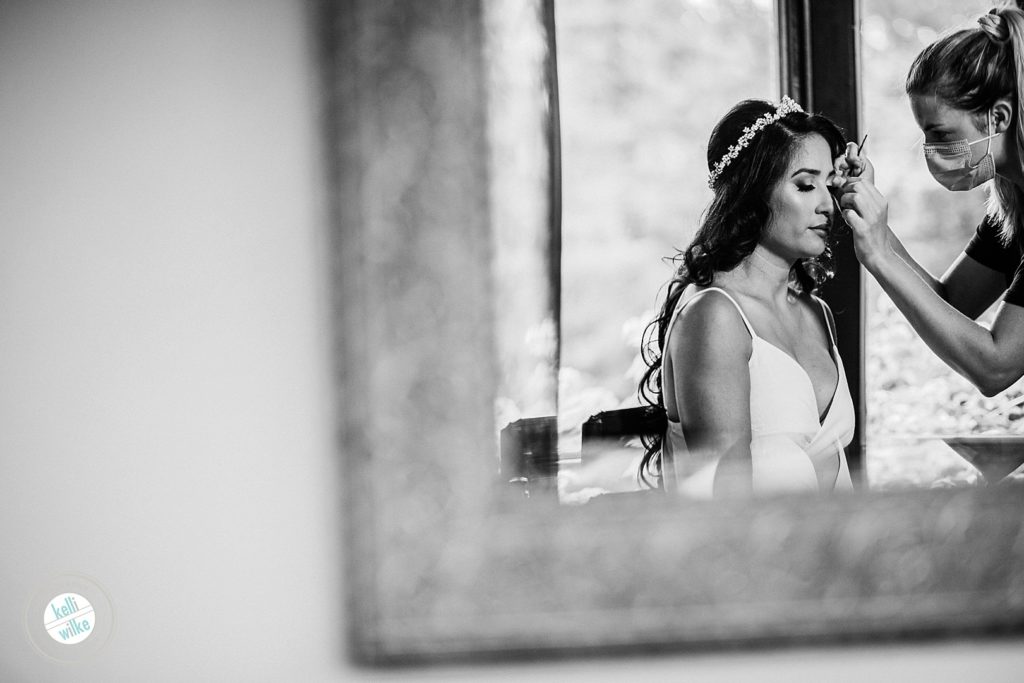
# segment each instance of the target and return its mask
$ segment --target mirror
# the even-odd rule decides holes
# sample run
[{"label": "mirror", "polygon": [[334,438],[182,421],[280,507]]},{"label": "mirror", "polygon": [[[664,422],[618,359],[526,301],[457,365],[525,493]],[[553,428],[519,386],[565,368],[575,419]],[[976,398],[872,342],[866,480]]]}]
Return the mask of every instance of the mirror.
[{"label": "mirror", "polygon": [[[396,5],[354,0],[320,5],[326,139],[337,318],[338,395],[348,564],[346,571],[350,649],[361,662],[390,664],[479,658],[651,652],[749,644],[810,643],[904,634],[977,633],[1020,628],[1024,592],[1024,506],[1013,489],[935,491],[826,499],[794,497],[704,505],[658,497],[603,497],[584,506],[495,506],[496,405],[500,392],[494,278],[490,149],[487,138],[487,3]],[[814,12],[853,16],[850,0],[814,2]],[[818,39],[835,45],[848,38],[848,27],[823,23]],[[551,3],[535,2],[531,21],[543,22]],[[537,357],[550,358],[550,343],[543,342]]]},{"label": "mirror", "polygon": [[[492,145],[492,217],[503,242],[496,249],[498,339],[502,376],[496,426],[500,429],[521,418],[505,435],[505,481],[533,480],[534,495],[557,494],[562,503],[579,504],[601,494],[644,490],[635,473],[641,453],[637,438],[598,439],[600,433],[627,431],[644,420],[621,410],[637,407],[636,386],[644,366],[638,352],[642,329],[653,316],[672,268],[663,261],[690,240],[710,195],[702,183],[707,136],[719,116],[742,97],[776,98],[779,91],[776,8],[765,0],[733,0],[729,2],[652,2],[636,7],[555,3],[553,28],[523,20],[531,11],[516,3],[492,3],[490,31],[493,93],[489,122]],[[864,323],[845,332],[864,336],[866,410],[863,417],[862,485],[875,491],[985,484],[978,458],[966,459],[948,440],[1024,430],[1024,382],[990,401],[944,364],[926,346],[872,279],[864,278]],[[984,191],[976,190],[970,199],[943,191],[925,171],[917,143],[920,136],[899,83],[917,52],[947,27],[968,23],[990,3],[924,2],[896,6],[870,0],[862,4],[862,84],[865,123],[883,191],[893,198],[894,223],[908,247],[934,273],[942,273],[968,241],[983,212]],[[551,166],[544,150],[548,137],[537,112],[557,113],[561,172],[560,195],[546,202]],[[547,108],[550,62],[545,62],[537,31],[553,31],[557,48],[557,108]],[[534,246],[532,270],[523,267],[526,241]],[[825,296],[837,287],[857,287],[855,279],[826,285]],[[535,316],[528,320],[514,306],[532,305]],[[859,353],[844,359],[848,367],[857,367]],[[555,201],[563,208],[560,216],[551,216]],[[557,244],[544,233],[559,229]],[[508,467],[516,454],[527,462]]]}]

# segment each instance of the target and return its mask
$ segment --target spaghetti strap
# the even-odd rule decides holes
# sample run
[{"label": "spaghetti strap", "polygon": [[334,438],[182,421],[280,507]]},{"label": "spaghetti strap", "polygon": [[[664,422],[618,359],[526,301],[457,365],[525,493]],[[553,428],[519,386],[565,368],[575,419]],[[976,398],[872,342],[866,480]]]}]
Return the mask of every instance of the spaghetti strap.
[{"label": "spaghetti strap", "polygon": [[829,336],[830,342],[833,347],[837,345],[834,335],[831,322],[830,321],[829,310],[825,301],[815,295],[813,298],[818,301],[822,309],[824,317],[824,323]]},{"label": "spaghetti strap", "polygon": [[718,292],[725,296],[734,306],[737,310],[748,332],[752,338],[758,338],[751,323],[736,300],[725,290],[718,287],[709,287],[696,293],[688,299],[679,302],[674,313],[665,337],[668,338],[681,311],[692,302],[707,292],[714,291]]}]

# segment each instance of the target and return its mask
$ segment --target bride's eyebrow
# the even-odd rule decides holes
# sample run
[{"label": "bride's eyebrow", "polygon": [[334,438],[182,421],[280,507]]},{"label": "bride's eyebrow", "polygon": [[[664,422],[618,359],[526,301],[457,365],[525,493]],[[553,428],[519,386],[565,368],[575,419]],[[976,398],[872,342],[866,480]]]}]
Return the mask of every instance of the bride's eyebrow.
[{"label": "bride's eyebrow", "polygon": [[794,177],[802,173],[806,173],[817,176],[819,176],[823,173],[818,169],[807,168],[801,168],[795,171],[790,177]]}]

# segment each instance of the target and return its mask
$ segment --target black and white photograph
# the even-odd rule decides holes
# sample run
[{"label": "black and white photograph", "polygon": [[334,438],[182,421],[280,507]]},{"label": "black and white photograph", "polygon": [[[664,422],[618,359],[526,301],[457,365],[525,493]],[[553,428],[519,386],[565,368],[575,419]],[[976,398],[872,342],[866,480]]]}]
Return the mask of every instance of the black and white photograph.
[{"label": "black and white photograph", "polygon": [[2,681],[693,681],[1020,681],[1024,661],[1024,1],[994,0],[0,0],[0,675]]}]

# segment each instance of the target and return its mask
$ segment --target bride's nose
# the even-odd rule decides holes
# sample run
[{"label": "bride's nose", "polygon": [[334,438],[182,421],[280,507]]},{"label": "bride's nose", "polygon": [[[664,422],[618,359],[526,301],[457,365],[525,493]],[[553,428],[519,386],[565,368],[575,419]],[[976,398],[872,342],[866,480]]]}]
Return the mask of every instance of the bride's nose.
[{"label": "bride's nose", "polygon": [[836,209],[836,204],[837,200],[827,186],[823,188],[819,197],[819,203],[816,209],[816,213],[828,216],[830,217]]}]

